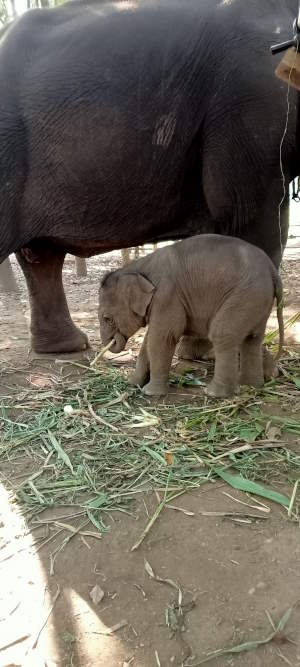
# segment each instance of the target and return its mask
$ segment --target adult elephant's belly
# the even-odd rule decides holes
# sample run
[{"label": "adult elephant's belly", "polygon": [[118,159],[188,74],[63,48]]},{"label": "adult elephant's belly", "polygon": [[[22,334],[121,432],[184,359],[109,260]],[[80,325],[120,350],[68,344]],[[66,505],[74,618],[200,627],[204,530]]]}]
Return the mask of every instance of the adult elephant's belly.
[{"label": "adult elephant's belly", "polygon": [[[191,177],[194,167],[198,173],[200,154],[193,146],[194,135],[179,106],[172,114],[163,114],[151,107],[148,111],[144,129],[139,127],[138,117],[132,113],[118,114],[115,120],[98,105],[94,111],[85,105],[79,110],[68,101],[68,127],[59,118],[54,126],[50,124],[42,127],[36,112],[32,109],[31,157],[30,170],[26,184],[23,212],[24,225],[29,237],[32,229],[38,230],[37,237],[46,238],[72,252],[82,250],[87,256],[127,245],[138,245],[148,241],[179,238],[201,232],[205,222],[205,215],[199,216],[198,212],[201,208],[201,190]],[[44,141],[42,151],[40,144],[41,134]],[[169,127],[163,135],[163,126]],[[131,101],[134,109],[136,100]]]}]

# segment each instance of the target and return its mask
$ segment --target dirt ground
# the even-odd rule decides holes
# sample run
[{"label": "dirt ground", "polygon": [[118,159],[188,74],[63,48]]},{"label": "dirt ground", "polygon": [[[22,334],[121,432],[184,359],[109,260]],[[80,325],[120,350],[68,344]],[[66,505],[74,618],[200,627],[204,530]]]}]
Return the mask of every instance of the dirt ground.
[{"label": "dirt ground", "polygon": [[[57,559],[53,576],[49,571],[53,542],[40,551],[35,546],[35,533],[28,531],[20,510],[11,500],[12,485],[3,468],[1,476],[0,505],[0,667],[19,665],[30,667],[160,667],[201,664],[205,654],[216,649],[267,638],[272,632],[268,611],[276,625],[286,610],[300,600],[300,534],[298,525],[288,521],[286,512],[269,502],[271,514],[250,523],[238,523],[222,516],[204,516],[204,512],[237,511],[237,500],[252,503],[244,494],[234,490],[228,497],[228,487],[220,483],[209,484],[201,490],[179,497],[174,508],[166,508],[147,539],[136,552],[130,550],[156,508],[157,500],[149,491],[136,505],[133,516],[115,513],[111,518],[111,530],[98,540],[86,535],[75,535]],[[22,276],[14,263],[20,290],[17,296],[0,294],[0,336],[1,394],[29,385],[31,374],[51,366],[55,370],[55,361],[29,354],[28,322],[29,316],[28,301]],[[68,256],[64,271],[64,283],[73,320],[87,332],[93,347],[98,349],[97,294],[101,273],[118,265],[119,253],[88,259],[88,277],[80,280],[75,277],[73,257]],[[211,662],[212,666],[255,667],[300,666],[300,607],[295,606],[287,628],[287,635],[279,635],[276,641],[240,654],[215,657]],[[284,265],[286,319],[300,309],[300,260],[289,259]],[[171,614],[179,596],[175,589],[150,577],[145,567],[145,560],[152,566],[155,575],[178,583],[183,593],[184,633],[172,632],[166,625],[166,610]],[[90,593],[97,583],[104,590],[103,600],[97,605],[91,600]],[[300,344],[299,322],[289,330],[288,341],[296,346]],[[51,511],[58,519],[67,523],[73,508]],[[10,470],[16,482],[25,473],[17,459]],[[269,326],[276,325],[273,316]]]}]

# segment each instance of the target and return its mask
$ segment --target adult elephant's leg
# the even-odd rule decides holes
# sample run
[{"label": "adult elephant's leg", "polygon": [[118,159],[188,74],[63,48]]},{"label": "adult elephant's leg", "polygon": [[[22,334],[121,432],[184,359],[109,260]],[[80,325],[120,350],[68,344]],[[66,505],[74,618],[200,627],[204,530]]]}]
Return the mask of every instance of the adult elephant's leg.
[{"label": "adult elephant's leg", "polygon": [[275,252],[275,256],[273,260],[277,268],[279,268],[283,253],[287,244],[289,228],[290,218],[290,207],[289,188],[289,184],[287,181],[286,186],[286,194],[280,206],[280,210],[278,206],[278,226],[280,238],[280,254]]},{"label": "adult elephant's leg", "polygon": [[3,261],[0,265],[0,291],[9,292],[18,292],[18,286],[16,280],[10,261],[9,257]]},{"label": "adult elephant's leg", "polygon": [[249,242],[262,248],[272,260],[278,270],[279,269],[283,253],[287,243],[289,226],[289,217],[290,209],[288,181],[286,184],[286,194],[283,199],[283,188],[281,179],[275,179],[268,191],[262,199],[262,204],[258,210],[257,218],[242,236]]},{"label": "adult elephant's leg", "polygon": [[54,249],[41,252],[36,256],[29,251],[22,251],[17,253],[17,258],[25,276],[29,295],[31,311],[31,344],[33,351],[41,353],[56,353],[82,351],[88,347],[88,337],[76,327],[71,319],[64,291],[62,280],[62,270],[65,253],[59,250]]},{"label": "adult elephant's leg", "polygon": [[[208,127],[206,134],[204,127],[203,165],[203,191],[207,207],[213,221],[215,232],[239,237],[263,249],[279,269],[283,251],[287,242],[289,219],[289,175],[285,166],[286,179],[283,187],[280,167],[278,146],[281,138],[280,131],[278,143],[268,127],[268,114],[261,116],[258,124],[256,105],[249,107],[249,113],[247,117],[248,131],[246,136],[244,119],[237,107],[230,116],[230,123],[225,129],[217,115],[207,119]],[[239,146],[239,150],[234,150],[234,146]],[[227,141],[222,140],[226,135]]]}]

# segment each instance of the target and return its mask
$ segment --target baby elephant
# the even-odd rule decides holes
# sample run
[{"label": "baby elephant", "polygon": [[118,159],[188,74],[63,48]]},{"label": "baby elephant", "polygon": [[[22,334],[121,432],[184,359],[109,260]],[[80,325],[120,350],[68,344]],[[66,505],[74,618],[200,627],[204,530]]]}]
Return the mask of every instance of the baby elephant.
[{"label": "baby elephant", "polygon": [[267,321],[270,314],[275,296],[277,301],[277,314],[280,336],[278,358],[282,348],[284,331],[281,306],[282,294],[281,279],[271,260],[261,249],[237,238],[208,234],[202,234],[163,248],[104,276],[99,293],[99,317],[101,338],[104,345],[115,339],[111,351],[116,353],[123,350],[129,337],[142,327],[149,325],[141,348],[132,382],[142,387],[146,395],[165,395],[168,390],[168,376],[176,344],[183,335],[211,341],[215,355],[215,368],[213,378],[207,388],[207,394],[216,397],[226,397],[234,395],[240,383],[260,388],[264,383],[262,345]]}]

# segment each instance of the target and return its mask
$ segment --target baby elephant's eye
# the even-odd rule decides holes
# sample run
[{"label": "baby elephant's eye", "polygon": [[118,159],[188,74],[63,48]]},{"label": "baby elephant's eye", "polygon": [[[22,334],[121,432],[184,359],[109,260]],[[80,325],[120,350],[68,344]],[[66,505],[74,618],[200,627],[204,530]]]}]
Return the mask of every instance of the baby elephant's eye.
[{"label": "baby elephant's eye", "polygon": [[106,324],[108,324],[112,325],[114,322],[113,318],[104,316],[103,319]]}]

